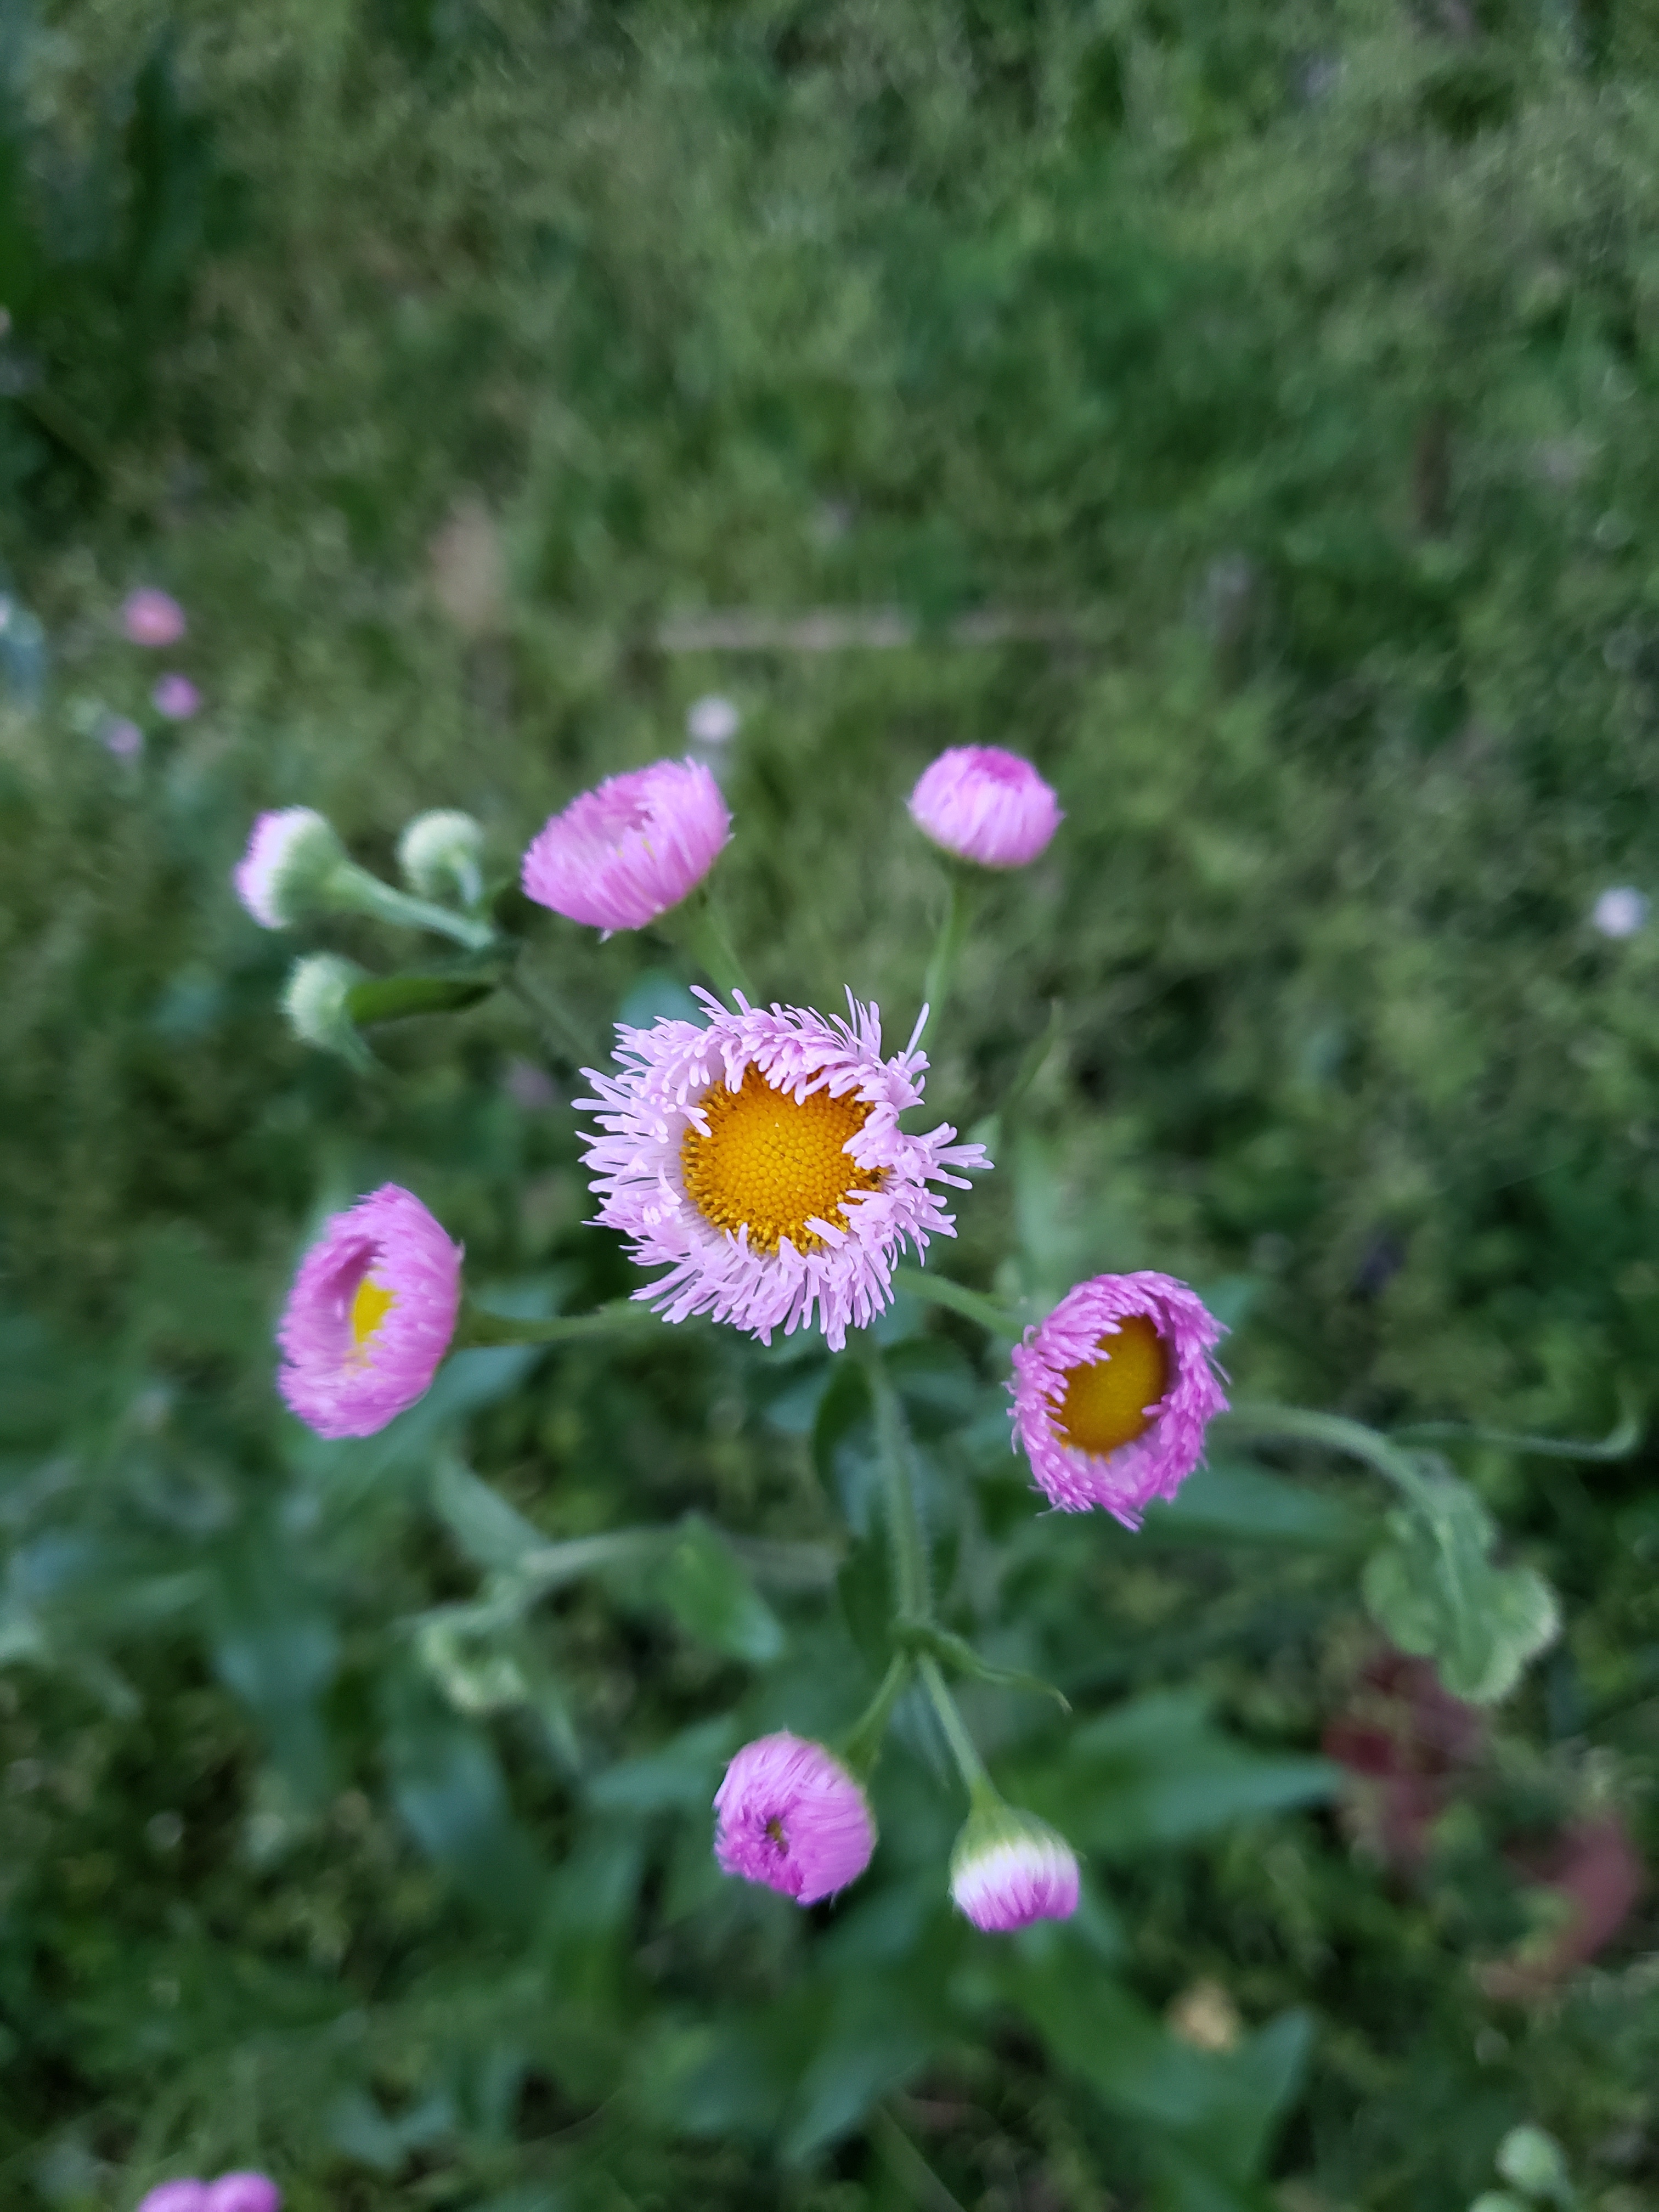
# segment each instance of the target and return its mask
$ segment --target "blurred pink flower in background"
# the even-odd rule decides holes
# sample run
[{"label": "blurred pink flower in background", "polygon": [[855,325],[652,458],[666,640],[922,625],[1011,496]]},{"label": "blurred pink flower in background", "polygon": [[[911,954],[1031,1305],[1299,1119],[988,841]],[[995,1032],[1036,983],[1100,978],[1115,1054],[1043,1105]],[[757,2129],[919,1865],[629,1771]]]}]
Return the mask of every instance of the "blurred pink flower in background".
[{"label": "blurred pink flower in background", "polygon": [[101,725],[99,734],[102,743],[110,753],[118,758],[128,759],[136,758],[143,753],[144,744],[143,732],[137,724],[125,717],[111,717]]},{"label": "blurred pink flower in background", "polygon": [[732,740],[742,723],[739,710],[732,701],[720,695],[706,695],[693,702],[686,715],[687,735],[696,745],[721,746]]},{"label": "blurred pink flower in background", "polygon": [[179,672],[170,672],[159,678],[152,691],[151,700],[155,710],[168,720],[181,721],[190,719],[198,711],[202,703],[201,693],[189,678]]},{"label": "blurred pink flower in background", "polygon": [[281,2212],[282,2191],[267,2176],[252,2170],[226,2173],[210,2184],[191,2177],[160,2184],[140,2200],[135,2212]]},{"label": "blurred pink flower in background", "polygon": [[153,587],[141,587],[131,592],[122,605],[120,619],[122,630],[130,641],[148,648],[160,648],[177,643],[186,634],[187,622],[183,608],[168,593]]}]

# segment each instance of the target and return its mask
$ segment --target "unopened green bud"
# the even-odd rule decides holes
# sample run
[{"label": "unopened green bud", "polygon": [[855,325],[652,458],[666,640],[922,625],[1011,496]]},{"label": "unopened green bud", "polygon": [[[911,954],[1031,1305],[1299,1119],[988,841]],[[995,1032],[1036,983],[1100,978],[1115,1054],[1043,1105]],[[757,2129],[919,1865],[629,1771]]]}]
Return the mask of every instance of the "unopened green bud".
[{"label": "unopened green bud", "polygon": [[471,817],[459,811],[441,810],[425,812],[409,822],[402,833],[398,848],[399,863],[407,883],[423,897],[440,898],[458,891],[465,904],[475,904],[482,895],[483,883],[480,862],[484,836],[483,827]]},{"label": "unopened green bud", "polygon": [[352,866],[338,836],[326,818],[309,808],[294,807],[262,814],[255,823],[244,857],[232,874],[234,888],[244,907],[264,928],[288,928],[335,903],[331,895],[337,880]]},{"label": "unopened green bud", "polygon": [[283,1010],[296,1036],[319,1049],[333,1051],[360,1069],[372,1067],[374,1060],[358,1033],[349,1012],[349,994],[355,985],[367,979],[367,971],[342,956],[322,952],[299,959],[291,969],[283,994]]}]

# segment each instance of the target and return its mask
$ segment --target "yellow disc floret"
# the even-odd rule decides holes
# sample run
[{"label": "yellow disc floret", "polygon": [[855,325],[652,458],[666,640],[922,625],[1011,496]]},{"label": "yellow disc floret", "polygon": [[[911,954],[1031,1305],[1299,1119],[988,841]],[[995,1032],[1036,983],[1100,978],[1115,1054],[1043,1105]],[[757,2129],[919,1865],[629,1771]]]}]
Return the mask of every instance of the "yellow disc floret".
[{"label": "yellow disc floret", "polygon": [[1115,1333],[1102,1336],[1098,1359],[1066,1370],[1065,1392],[1054,1415],[1054,1425],[1063,1439],[1076,1449],[1103,1455],[1139,1437],[1152,1424],[1146,1408],[1156,1406],[1169,1387],[1167,1350],[1152,1319],[1138,1315],[1125,1317]]},{"label": "yellow disc floret", "polygon": [[358,1286],[350,1307],[349,1321],[355,1352],[363,1355],[380,1325],[396,1302],[396,1294],[366,1274]]},{"label": "yellow disc floret", "polygon": [[774,1255],[785,1237],[802,1254],[821,1249],[823,1240],[806,1225],[814,1218],[846,1229],[845,1200],[853,1194],[881,1188],[881,1172],[858,1166],[844,1148],[864,1124],[872,1109],[855,1097],[815,1092],[799,1103],[789,1092],[775,1088],[751,1065],[736,1091],[718,1082],[698,1102],[708,1121],[708,1135],[688,1127],[680,1148],[685,1192],[708,1223],[734,1234],[746,1226],[750,1249]]}]

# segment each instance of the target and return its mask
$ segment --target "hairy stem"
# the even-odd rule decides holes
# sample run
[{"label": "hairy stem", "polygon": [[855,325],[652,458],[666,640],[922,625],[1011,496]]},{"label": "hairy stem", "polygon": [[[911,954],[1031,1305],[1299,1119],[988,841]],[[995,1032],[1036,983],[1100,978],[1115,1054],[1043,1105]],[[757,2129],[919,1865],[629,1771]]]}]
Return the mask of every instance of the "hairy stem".
[{"label": "hairy stem", "polygon": [[949,867],[947,896],[933,951],[925,975],[923,994],[931,1021],[937,1024],[942,1018],[951,991],[955,972],[970,927],[980,885],[965,866],[952,865]]},{"label": "hairy stem", "polygon": [[911,1443],[898,1395],[883,1364],[878,1349],[866,1335],[863,1345],[874,1404],[878,1443],[884,1476],[896,1607],[899,1616],[925,1622],[933,1620],[932,1596],[926,1540],[916,1496]]},{"label": "hairy stem", "polygon": [[999,1802],[1000,1799],[961,1716],[936,1659],[926,1655],[918,1662],[918,1669],[966,1788],[972,1806],[975,1808]]},{"label": "hairy stem", "polygon": [[641,1333],[647,1325],[659,1325],[659,1318],[643,1304],[629,1300],[616,1300],[590,1314],[530,1319],[485,1312],[465,1298],[452,1346],[452,1350],[520,1345],[553,1345],[610,1335],[619,1336]]}]

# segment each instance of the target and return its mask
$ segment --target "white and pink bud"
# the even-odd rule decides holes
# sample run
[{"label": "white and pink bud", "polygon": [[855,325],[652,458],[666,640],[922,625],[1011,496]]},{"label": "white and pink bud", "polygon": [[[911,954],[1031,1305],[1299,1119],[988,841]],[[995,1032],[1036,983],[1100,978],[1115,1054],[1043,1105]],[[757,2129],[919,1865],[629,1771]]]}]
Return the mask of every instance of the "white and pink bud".
[{"label": "white and pink bud", "polygon": [[1070,1847],[1056,1832],[1033,1814],[1000,1804],[975,1808],[959,1834],[951,1861],[951,1888],[954,1904],[975,1927],[987,1933],[1009,1933],[1042,1918],[1066,1919],[1076,1911],[1079,1895],[1079,1863]]}]

